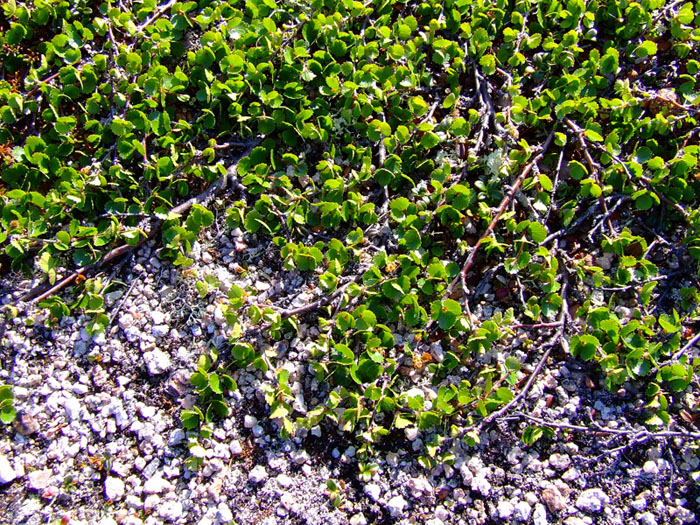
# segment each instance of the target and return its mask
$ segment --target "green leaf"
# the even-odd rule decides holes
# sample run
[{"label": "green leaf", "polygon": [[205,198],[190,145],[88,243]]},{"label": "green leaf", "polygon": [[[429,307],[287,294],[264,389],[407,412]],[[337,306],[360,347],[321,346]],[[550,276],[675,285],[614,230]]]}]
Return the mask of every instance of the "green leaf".
[{"label": "green leaf", "polygon": [[418,420],[418,428],[421,430],[428,430],[440,424],[441,422],[441,417],[437,413],[429,411],[420,413]]},{"label": "green leaf", "polygon": [[461,305],[457,302],[451,299],[445,299],[441,302],[437,301],[433,303],[431,307],[433,319],[438,321],[440,328],[444,330],[447,330],[453,327],[462,313]]},{"label": "green leaf", "polygon": [[644,58],[648,56],[652,56],[656,54],[658,50],[658,46],[654,41],[646,40],[636,48],[634,52],[636,56],[640,58]]},{"label": "green leaf", "polygon": [[354,371],[353,378],[360,384],[373,383],[381,375],[384,370],[380,364],[370,359],[365,359],[360,361],[357,367]]},{"label": "green leaf", "polygon": [[422,146],[426,149],[430,149],[434,147],[441,142],[440,137],[436,134],[428,130],[422,137],[420,142]]},{"label": "green leaf", "polygon": [[602,135],[596,131],[591,129],[586,129],[584,133],[587,139],[593,142],[602,142],[604,139]]},{"label": "green leaf", "polygon": [[570,350],[573,355],[587,361],[592,359],[596,354],[596,352],[600,346],[600,341],[595,336],[588,334],[578,336],[572,336],[570,344]]},{"label": "green leaf", "polygon": [[220,380],[219,375],[215,373],[209,375],[209,385],[212,391],[217,394],[221,394],[223,393]]},{"label": "green leaf", "polygon": [[577,161],[570,161],[569,168],[571,177],[577,180],[580,180],[588,176],[587,170],[582,164]]},{"label": "green leaf", "polygon": [[548,233],[546,228],[542,225],[536,222],[531,222],[528,226],[529,231],[532,239],[535,243],[542,243],[546,238]]},{"label": "green leaf", "polygon": [[181,414],[181,420],[184,427],[188,430],[192,430],[198,427],[201,421],[200,415],[201,414],[194,410],[183,410]]},{"label": "green leaf", "polygon": [[77,120],[73,117],[59,117],[55,123],[55,128],[58,133],[63,134],[67,134],[71,132],[76,126]]}]

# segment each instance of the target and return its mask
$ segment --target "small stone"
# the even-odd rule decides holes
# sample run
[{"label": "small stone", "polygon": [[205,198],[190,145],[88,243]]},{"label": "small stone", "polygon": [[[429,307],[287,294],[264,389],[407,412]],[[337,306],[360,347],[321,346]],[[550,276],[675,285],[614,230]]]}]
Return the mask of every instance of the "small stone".
[{"label": "small stone", "polygon": [[435,512],[435,517],[439,519],[444,522],[448,520],[450,516],[450,512],[442,505],[440,505],[436,507]]},{"label": "small stone", "polygon": [[549,457],[549,462],[552,468],[559,471],[565,471],[571,465],[571,460],[569,456],[565,454],[554,453]]},{"label": "small stone", "polygon": [[160,375],[170,370],[172,366],[172,363],[169,355],[156,347],[155,349],[144,353],[143,358],[150,375]]},{"label": "small stone", "polygon": [[248,480],[253,483],[260,483],[266,480],[268,476],[268,474],[264,466],[260,465],[256,465],[249,473]]},{"label": "small stone", "polygon": [[152,326],[151,331],[152,335],[157,338],[162,338],[166,336],[170,331],[170,327],[166,324],[158,324],[160,325],[156,325]]},{"label": "small stone", "polygon": [[75,398],[69,398],[65,400],[63,405],[67,416],[70,421],[76,420],[80,415],[81,408],[81,404],[79,400]]},{"label": "small stone", "polygon": [[243,453],[243,449],[241,444],[239,440],[234,440],[230,442],[229,448],[231,455],[235,456],[239,455]]},{"label": "small stone", "polygon": [[356,514],[349,520],[350,525],[366,525],[367,521],[364,515],[361,512]]},{"label": "small stone", "polygon": [[167,521],[175,521],[181,517],[183,513],[183,508],[182,504],[178,501],[173,501],[169,500],[162,503],[158,510],[158,514]]},{"label": "small stone", "polygon": [[515,506],[513,516],[517,521],[522,522],[527,522],[529,519],[532,512],[531,506],[525,501],[519,501]]},{"label": "small stone", "polygon": [[506,520],[510,518],[513,514],[515,509],[514,505],[508,500],[502,500],[498,502],[497,511],[499,518]]},{"label": "small stone", "polygon": [[184,442],[186,437],[185,432],[181,429],[176,429],[172,431],[168,439],[168,446],[173,447],[179,445]]},{"label": "small stone", "polygon": [[404,429],[405,435],[405,436],[407,440],[412,441],[416,440],[416,439],[418,435],[418,428],[416,427],[408,427]]},{"label": "small stone", "polygon": [[120,479],[115,477],[107,477],[104,484],[105,496],[108,500],[115,502],[121,500],[124,495],[125,490],[125,486],[124,482]]},{"label": "small stone", "polygon": [[157,310],[155,310],[151,312],[151,318],[154,325],[160,325],[164,323],[166,315],[162,312]]},{"label": "small stone", "polygon": [[546,504],[548,509],[553,513],[559,512],[566,507],[566,499],[556,487],[552,486],[543,490],[541,494],[542,501]]},{"label": "small stone", "polygon": [[0,455],[0,485],[4,485],[10,483],[18,477],[5,455]]},{"label": "small stone", "polygon": [[583,491],[576,501],[576,507],[588,513],[596,513],[601,511],[603,507],[609,504],[610,500],[609,496],[599,488],[594,488]]},{"label": "small stone", "polygon": [[294,512],[296,505],[296,499],[292,494],[287,492],[281,496],[280,501],[285,509],[290,512]]},{"label": "small stone", "polygon": [[644,463],[643,468],[644,473],[650,476],[657,476],[659,472],[659,469],[656,461],[650,460],[649,460]]},{"label": "small stone", "polygon": [[244,427],[248,429],[251,429],[256,426],[257,422],[257,418],[251,415],[246,415],[244,418]]},{"label": "small stone", "polygon": [[268,282],[262,281],[256,281],[255,286],[255,288],[259,291],[265,291],[269,290],[271,286]]},{"label": "small stone", "polygon": [[424,493],[427,494],[432,493],[433,487],[424,476],[418,476],[409,480],[407,484],[412,493],[413,497],[420,497],[420,495]]},{"label": "small stone", "polygon": [[217,306],[214,312],[214,319],[215,323],[219,326],[221,326],[225,325],[227,321],[224,313],[220,305],[218,306]]},{"label": "small stone", "polygon": [[637,520],[640,525],[657,525],[657,521],[655,516],[650,512],[645,512],[638,515]]},{"label": "small stone", "polygon": [[480,493],[483,497],[488,497],[490,493],[492,488],[491,484],[481,472],[480,474],[474,477],[471,482],[471,489],[476,492]]},{"label": "small stone", "polygon": [[387,505],[387,509],[392,517],[396,518],[400,516],[404,511],[408,503],[403,496],[398,495],[392,498],[388,501]]},{"label": "small stone", "polygon": [[364,492],[372,501],[377,502],[381,494],[380,488],[377,484],[373,483],[369,483],[363,488]]},{"label": "small stone", "polygon": [[573,516],[570,517],[563,521],[563,525],[587,525],[587,522],[583,519],[579,517]]},{"label": "small stone", "polygon": [[156,412],[156,408],[151,406],[143,405],[139,407],[139,411],[141,415],[144,419],[150,419],[154,416]]},{"label": "small stone", "polygon": [[546,525],[549,523],[547,517],[547,513],[544,505],[538,502],[535,506],[533,514],[533,525]]},{"label": "small stone", "polygon": [[48,469],[32,471],[28,476],[29,484],[30,488],[34,490],[42,490],[47,488],[51,480],[52,471]]},{"label": "small stone", "polygon": [[562,480],[568,481],[572,481],[581,480],[582,478],[581,473],[575,468],[571,468],[565,472],[562,476]]},{"label": "small stone", "polygon": [[633,500],[630,504],[634,509],[638,511],[642,511],[646,509],[648,504],[646,499],[644,497],[640,497],[640,498]]},{"label": "small stone", "polygon": [[308,462],[310,458],[309,453],[302,449],[294,452],[291,455],[293,461],[298,465],[302,465]]},{"label": "small stone", "polygon": [[277,481],[281,488],[288,488],[292,486],[293,482],[292,478],[285,474],[279,474],[276,478]]},{"label": "small stone", "polygon": [[223,502],[218,505],[217,510],[217,518],[220,523],[229,523],[234,519],[232,511],[226,503]]},{"label": "small stone", "polygon": [[19,433],[24,436],[29,436],[35,433],[39,430],[39,426],[34,417],[30,414],[26,412],[22,411],[17,414],[17,417],[13,423],[13,428]]},{"label": "small stone", "polygon": [[143,489],[144,494],[159,494],[166,490],[166,489],[170,487],[170,483],[164,479],[163,479],[161,475],[156,475],[147,480],[144,484]]}]

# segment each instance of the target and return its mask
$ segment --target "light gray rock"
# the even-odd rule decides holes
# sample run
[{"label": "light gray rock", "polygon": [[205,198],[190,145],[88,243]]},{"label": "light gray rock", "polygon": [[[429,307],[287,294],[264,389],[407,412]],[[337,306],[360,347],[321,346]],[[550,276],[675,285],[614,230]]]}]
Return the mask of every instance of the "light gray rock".
[{"label": "light gray rock", "polygon": [[166,336],[170,331],[170,327],[166,324],[160,324],[152,326],[151,331],[152,335],[157,338],[162,338]]},{"label": "light gray rock", "polygon": [[81,409],[81,404],[79,400],[71,397],[66,399],[63,404],[67,416],[70,421],[74,421],[80,417]]},{"label": "light gray rock", "polygon": [[276,478],[277,481],[281,488],[288,488],[292,486],[294,482],[292,478],[285,474],[279,474]]},{"label": "light gray rock", "polygon": [[217,506],[217,518],[220,523],[229,523],[234,519],[233,514],[231,510],[228,505],[224,501]]},{"label": "light gray rock", "polygon": [[655,516],[650,512],[645,512],[643,513],[638,515],[637,518],[639,524],[642,525],[657,525],[657,521]]},{"label": "light gray rock", "polygon": [[115,502],[121,500],[124,495],[125,491],[125,486],[124,482],[120,479],[115,477],[107,477],[104,484],[105,496],[107,499]]},{"label": "light gray rock", "polygon": [[396,518],[400,516],[404,511],[408,503],[403,496],[399,495],[392,498],[388,501],[386,507],[392,517]]},{"label": "light gray rock", "polygon": [[300,450],[294,451],[291,455],[292,460],[298,465],[302,465],[308,462],[310,458],[309,453],[302,449]]},{"label": "light gray rock", "polygon": [[597,513],[601,511],[603,507],[609,504],[610,500],[609,496],[599,488],[594,488],[583,491],[576,501],[576,507],[588,513]]},{"label": "light gray rock", "polygon": [[5,455],[0,455],[0,485],[4,485],[10,483],[15,480],[17,476],[14,470]]},{"label": "light gray rock", "polygon": [[161,475],[156,475],[147,480],[144,484],[143,488],[144,494],[159,494],[163,492],[170,487],[170,483],[167,480],[163,479]]},{"label": "light gray rock", "polygon": [[172,364],[170,356],[161,350],[157,348],[155,349],[144,353],[143,358],[150,375],[159,375],[168,371],[172,368]]},{"label": "light gray rock", "polygon": [[172,431],[168,439],[168,446],[173,447],[179,445],[185,441],[186,435],[182,429],[176,429]]},{"label": "light gray rock", "polygon": [[533,521],[533,525],[548,525],[549,522],[547,517],[547,513],[544,505],[540,503],[537,503],[534,508],[533,517],[532,515]]},{"label": "light gray rock", "polygon": [[36,490],[42,490],[48,487],[51,481],[52,471],[49,469],[42,470],[37,470],[32,472],[28,474],[29,485],[31,489]]},{"label": "light gray rock", "polygon": [[231,455],[236,456],[242,454],[243,452],[242,446],[239,440],[234,440],[230,442],[229,448]]},{"label": "light gray rock", "polygon": [[529,503],[525,501],[519,501],[515,506],[513,516],[517,521],[522,522],[527,522],[529,519],[532,512],[532,509]]},{"label": "light gray rock", "polygon": [[549,459],[549,463],[551,467],[558,471],[565,471],[571,465],[571,460],[569,456],[565,454],[553,453]]},{"label": "light gray rock", "polygon": [[640,498],[633,500],[630,504],[634,509],[638,511],[642,511],[646,509],[648,504],[646,498],[642,497],[638,497]]},{"label": "light gray rock", "polygon": [[492,487],[491,483],[486,478],[481,472],[480,474],[474,477],[471,482],[471,489],[476,492],[480,493],[482,496],[487,497],[490,495]]},{"label": "light gray rock", "polygon": [[414,441],[418,436],[418,428],[416,427],[411,426],[404,429],[406,439],[410,441]]},{"label": "light gray rock", "polygon": [[504,520],[508,520],[514,513],[515,507],[509,500],[503,499],[499,501],[497,508],[497,513],[499,518]]},{"label": "light gray rock", "polygon": [[162,503],[158,510],[158,515],[167,521],[175,521],[179,519],[182,515],[184,510],[182,503],[178,501],[169,500]]},{"label": "light gray rock", "polygon": [[647,460],[644,464],[642,468],[645,474],[646,474],[650,476],[657,476],[659,472],[659,468],[656,461],[652,460]]},{"label": "light gray rock", "polygon": [[264,481],[268,478],[268,474],[264,466],[260,465],[256,465],[249,473],[248,480],[253,483],[260,483]]},{"label": "light gray rock", "polygon": [[369,483],[364,486],[364,492],[372,501],[377,502],[381,494],[381,490],[379,486],[374,483]]}]

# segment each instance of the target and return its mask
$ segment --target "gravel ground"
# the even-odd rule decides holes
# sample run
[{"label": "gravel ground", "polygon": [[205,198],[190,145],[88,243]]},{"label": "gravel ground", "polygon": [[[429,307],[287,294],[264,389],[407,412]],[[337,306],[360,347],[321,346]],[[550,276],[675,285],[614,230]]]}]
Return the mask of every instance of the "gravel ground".
[{"label": "gravel ground", "polygon": [[[178,415],[197,401],[188,383],[200,353],[213,347],[225,347],[229,330],[217,301],[232,283],[258,292],[258,299],[303,285],[299,275],[281,275],[266,266],[276,256],[236,231],[205,240],[194,248],[195,265],[185,272],[158,259],[151,245],[141,249],[124,272],[111,278],[124,284],[106,297],[112,323],[106,333],[91,338],[85,329],[86,318],[63,318],[59,326],[49,326],[45,312],[27,309],[2,329],[0,382],[13,385],[18,419],[0,430],[0,523],[40,524],[267,523],[353,524],[372,523],[504,523],[627,524],[694,523],[698,516],[700,465],[696,453],[682,439],[635,444],[593,433],[570,433],[526,447],[519,439],[525,424],[514,420],[493,427],[474,448],[457,441],[450,447],[455,462],[427,470],[418,464],[417,457],[432,434],[409,432],[390,435],[379,447],[375,472],[360,480],[354,446],[333,428],[318,428],[290,440],[280,440],[278,430],[265,418],[266,406],[259,387],[263,376],[246,371],[236,373],[239,389],[230,401],[231,416],[215,424],[212,437],[201,442],[207,452],[198,471],[187,469],[188,441]],[[564,423],[589,424],[625,429],[643,407],[631,389],[608,394],[592,370],[562,355],[540,375],[523,407],[528,414]],[[301,363],[314,329],[301,327],[308,337],[283,342],[288,361]],[[191,272],[216,275],[221,289],[200,300]],[[8,304],[35,283],[6,281],[3,303]],[[338,509],[331,505],[326,483],[330,477],[338,481]],[[427,400],[436,395],[432,387],[416,383]],[[313,290],[297,295],[297,301],[313,301]]]}]

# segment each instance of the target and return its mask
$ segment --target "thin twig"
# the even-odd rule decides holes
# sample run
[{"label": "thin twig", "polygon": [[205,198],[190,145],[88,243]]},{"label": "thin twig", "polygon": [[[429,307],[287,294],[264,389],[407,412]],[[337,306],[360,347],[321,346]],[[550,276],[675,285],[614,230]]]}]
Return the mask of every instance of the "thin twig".
[{"label": "thin twig", "polygon": [[[574,133],[576,136],[590,170],[593,177],[596,183],[602,190],[603,186],[600,179],[597,167],[591,155],[586,141],[584,135],[585,131],[570,119],[566,118],[564,121]],[[602,194],[599,197],[599,202],[603,208],[610,232],[614,235],[615,231],[610,217],[611,213],[607,208],[607,205]]]},{"label": "thin twig", "polygon": [[[567,300],[568,281],[565,278],[562,288],[561,296],[562,298],[562,307],[559,318],[560,326],[556,333],[549,342],[545,344],[546,350],[540,359],[530,375],[527,382],[519,394],[499,410],[489,415],[482,420],[479,426],[483,427],[497,420],[506,414],[524,399],[530,390],[539,374],[546,363],[553,348],[558,344],[564,346],[563,337],[569,314]],[[565,269],[563,275],[566,276]]]},{"label": "thin twig", "polygon": [[176,0],[172,0],[163,6],[153,15],[150,18],[137,28],[136,36],[137,36],[143,33],[147,27],[148,27],[164,14],[167,10],[171,8],[176,2]]},{"label": "thin twig", "polygon": [[473,265],[480,247],[493,232],[498,221],[506,208],[513,198],[517,190],[536,164],[543,158],[549,147],[554,136],[554,129],[545,141],[540,152],[523,170],[513,184],[508,194],[504,197],[496,211],[495,215],[485,232],[479,239],[471,251],[460,272],[452,281],[445,292],[444,297],[450,297],[457,283],[462,281]]},{"label": "thin twig", "polygon": [[[35,287],[20,298],[18,302],[24,302],[37,303],[61,290],[75,281],[79,276],[89,274],[100,268],[113,263],[122,257],[133,252],[155,236],[162,226],[163,220],[156,220],[149,231],[136,245],[123,245],[113,249],[97,262],[77,269],[68,276],[49,288],[42,285]],[[225,187],[232,171],[230,167],[226,174],[213,183],[203,192],[171,209],[168,215],[180,215],[186,212],[195,204],[200,204],[208,201],[219,191]],[[248,144],[247,150],[241,154],[241,159],[249,154],[253,147],[259,143],[257,139]]]},{"label": "thin twig", "polygon": [[532,421],[540,425],[562,430],[568,430],[578,432],[601,434],[607,434],[621,436],[631,436],[637,439],[644,438],[644,440],[653,439],[665,439],[677,437],[691,439],[700,439],[700,432],[674,431],[666,431],[652,432],[646,429],[634,430],[625,430],[615,429],[598,426],[588,426],[576,425],[551,421],[520,412],[514,412],[510,417],[525,419]]}]

